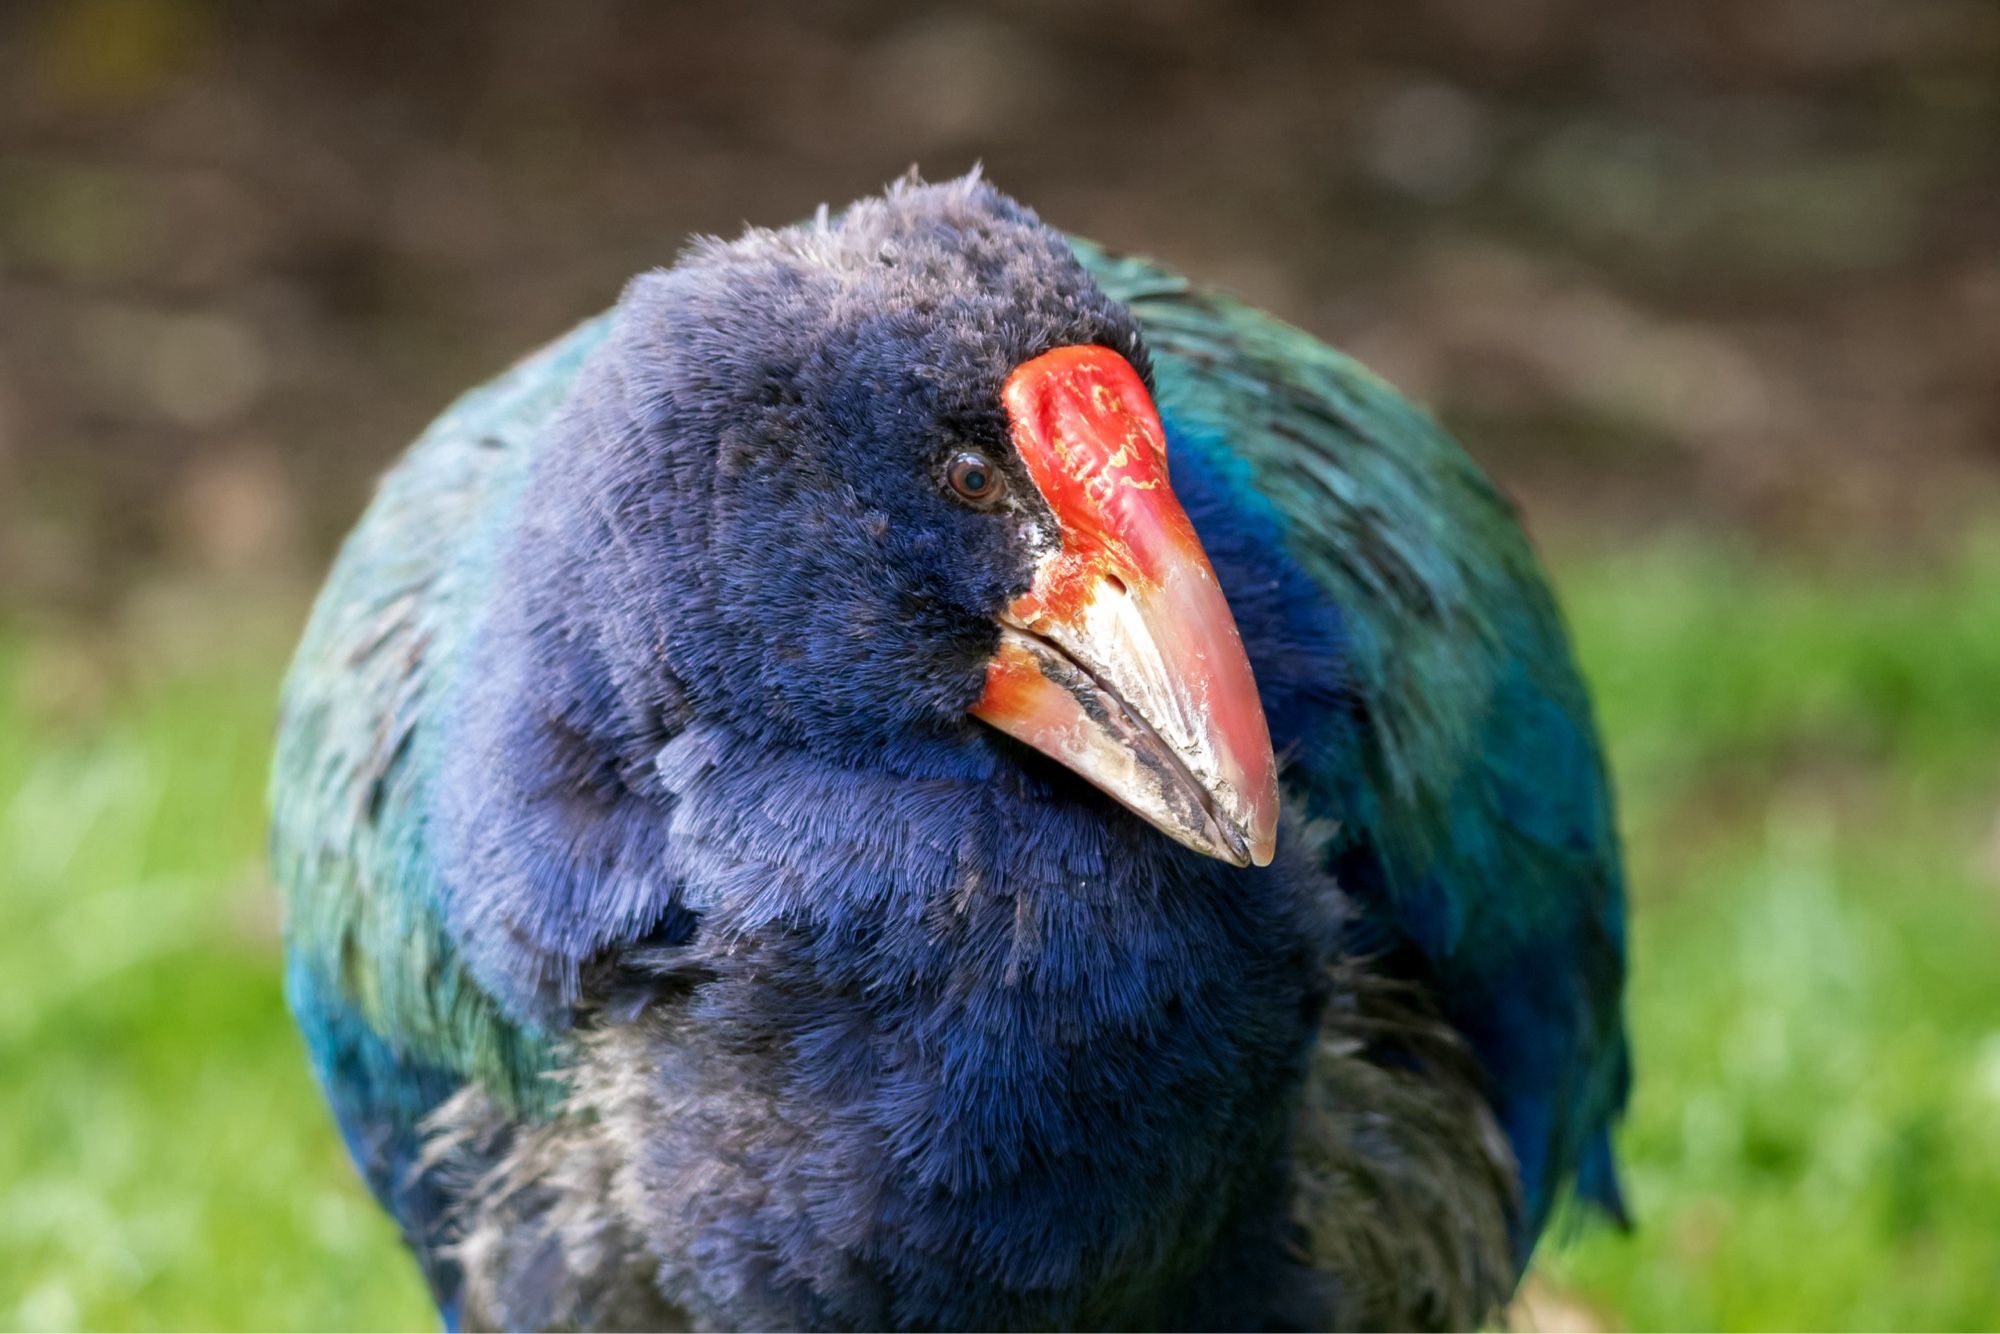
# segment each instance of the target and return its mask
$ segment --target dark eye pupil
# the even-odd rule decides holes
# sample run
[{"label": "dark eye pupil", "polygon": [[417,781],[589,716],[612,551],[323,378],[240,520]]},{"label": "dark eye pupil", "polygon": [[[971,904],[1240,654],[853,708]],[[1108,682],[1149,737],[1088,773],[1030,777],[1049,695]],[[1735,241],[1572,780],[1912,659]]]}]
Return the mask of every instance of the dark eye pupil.
[{"label": "dark eye pupil", "polygon": [[962,478],[963,484],[967,490],[974,492],[981,492],[985,490],[987,483],[987,474],[976,466],[965,471]]}]

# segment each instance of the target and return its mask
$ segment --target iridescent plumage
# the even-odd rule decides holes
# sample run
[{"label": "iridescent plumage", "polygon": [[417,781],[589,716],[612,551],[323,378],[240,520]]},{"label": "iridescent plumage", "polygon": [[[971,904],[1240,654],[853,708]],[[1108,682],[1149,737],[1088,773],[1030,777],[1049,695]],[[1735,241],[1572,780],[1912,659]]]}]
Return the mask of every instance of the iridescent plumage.
[{"label": "iridescent plumage", "polygon": [[[1617,1212],[1607,1132],[1624,1099],[1622,889],[1610,800],[1587,705],[1551,598],[1508,505],[1438,427],[1365,370],[1296,330],[1148,264],[1074,242],[1080,270],[1025,210],[976,181],[902,187],[838,220],[699,252],[677,291],[636,285],[626,301],[452,406],[391,473],[327,582],[288,684],[274,783],[274,860],[287,897],[290,997],[350,1147],[424,1262],[448,1319],[484,1323],[986,1324],[1232,1322],[1475,1323],[1504,1297],[1567,1182]],[[522,572],[570,543],[611,570],[691,558],[618,549],[668,520],[614,457],[597,492],[565,451],[644,430],[708,374],[653,366],[662,312],[736,308],[700,286],[891,263],[920,274],[878,288],[891,308],[852,345],[890,369],[857,398],[831,352],[818,402],[865,439],[917,428],[878,399],[899,366],[950,381],[964,357],[924,321],[981,320],[1032,343],[1036,321],[1137,329],[1170,442],[1174,480],[1237,616],[1279,751],[1286,818],[1271,869],[1230,869],[1173,845],[1069,778],[973,729],[863,768],[850,757],[884,743],[860,722],[840,760],[670,689],[638,706],[627,680],[649,662],[708,661],[696,613],[648,612],[583,646],[560,622],[590,589],[522,602]],[[939,547],[913,497],[908,521],[855,509],[856,561],[893,526],[884,573],[920,589]],[[515,749],[469,759],[517,711],[560,734],[562,773],[522,774]],[[961,316],[921,286],[931,269],[992,291]],[[777,616],[790,552],[777,519],[762,542]],[[759,1197],[709,1179],[737,1163]],[[810,659],[776,688],[815,690]]]}]

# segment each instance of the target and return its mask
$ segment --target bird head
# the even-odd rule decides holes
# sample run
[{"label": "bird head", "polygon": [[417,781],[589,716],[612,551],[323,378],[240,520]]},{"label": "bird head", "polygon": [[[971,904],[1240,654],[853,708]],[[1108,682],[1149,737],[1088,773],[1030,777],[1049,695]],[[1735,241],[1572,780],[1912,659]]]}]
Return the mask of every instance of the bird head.
[{"label": "bird head", "polygon": [[599,521],[566,528],[597,533],[583,559],[606,571],[603,588],[586,579],[575,595],[615,606],[613,637],[666,664],[692,712],[851,764],[933,773],[948,755],[1020,743],[1055,759],[1184,845],[1239,866],[1271,860],[1277,813],[1275,762],[1255,682],[1226,599],[1169,476],[1166,437],[1149,389],[1148,355],[1127,311],[1098,292],[1059,234],[982,182],[971,178],[938,186],[908,185],[799,227],[695,244],[673,268],[636,279],[620,307],[609,372],[584,392],[619,400],[613,413],[579,413],[590,441],[547,461],[549,485]]}]

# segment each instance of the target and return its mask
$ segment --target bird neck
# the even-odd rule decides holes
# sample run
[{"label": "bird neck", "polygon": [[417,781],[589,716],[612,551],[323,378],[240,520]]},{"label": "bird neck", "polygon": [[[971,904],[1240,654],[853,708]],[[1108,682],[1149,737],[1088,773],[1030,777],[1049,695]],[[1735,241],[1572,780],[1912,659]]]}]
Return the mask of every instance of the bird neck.
[{"label": "bird neck", "polygon": [[[1327,923],[1312,921],[1299,865],[1240,871],[1182,849],[1059,772],[1038,773],[1008,758],[987,781],[907,780],[837,769],[805,754],[757,749],[718,730],[694,728],[668,745],[658,769],[674,796],[673,835],[686,903],[702,920],[693,949],[712,978],[697,991],[707,1051],[690,1074],[732,1090],[728,1117],[788,1127],[797,1138],[759,1182],[727,1229],[731,1236],[795,1236],[801,1227],[864,1270],[898,1274],[896,1290],[950,1324],[989,1325],[1029,1293],[1069,1292],[1083,1306],[1046,1316],[1065,1322],[1173,1316],[1117,1305],[1138,1291],[1158,1300],[1238,1249],[1276,1255],[1276,1245],[1252,1245],[1284,1207],[1278,1174],[1322,994]],[[662,1028],[651,1065],[686,1062],[686,1027]],[[795,1199],[797,1182],[819,1184],[807,1222],[765,1202]]]}]

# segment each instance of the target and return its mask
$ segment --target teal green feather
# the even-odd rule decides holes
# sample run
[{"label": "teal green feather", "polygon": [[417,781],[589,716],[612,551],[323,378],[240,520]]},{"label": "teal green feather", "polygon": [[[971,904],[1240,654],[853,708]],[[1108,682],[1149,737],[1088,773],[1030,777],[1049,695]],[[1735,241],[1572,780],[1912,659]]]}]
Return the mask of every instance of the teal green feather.
[{"label": "teal green feather", "polygon": [[363,521],[349,538],[316,605],[285,688],[272,788],[274,868],[284,892],[291,989],[322,1013],[301,1014],[309,1032],[331,1007],[371,1028],[403,1060],[460,1073],[526,1110],[550,1106],[559,1092],[545,1076],[551,1065],[550,1041],[508,1020],[459,965],[440,915],[438,875],[427,836],[428,785],[437,768],[440,703],[473,686],[458,679],[462,654],[484,604],[531,453],[583,360],[604,338],[609,319],[592,321],[455,404],[433,424],[384,480]]},{"label": "teal green feather", "polygon": [[1300,331],[1151,264],[1077,242],[1076,249],[1106,293],[1130,306],[1149,342],[1161,412],[1191,440],[1225,450],[1264,503],[1279,515],[1289,551],[1341,613],[1365,726],[1345,772],[1288,771],[1288,782],[1306,789],[1311,814],[1341,822],[1333,853],[1346,887],[1369,906],[1393,944],[1415,948],[1426,982],[1484,1060],[1521,1166],[1532,1238],[1562,1182],[1582,1171],[1586,1192],[1619,1211],[1604,1135],[1624,1099],[1628,1077],[1620,1008],[1623,973],[1623,885],[1608,780],[1560,616],[1511,505],[1437,424],[1369,370]]}]

